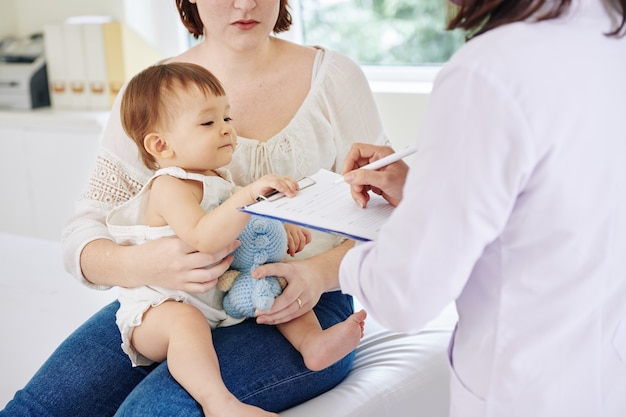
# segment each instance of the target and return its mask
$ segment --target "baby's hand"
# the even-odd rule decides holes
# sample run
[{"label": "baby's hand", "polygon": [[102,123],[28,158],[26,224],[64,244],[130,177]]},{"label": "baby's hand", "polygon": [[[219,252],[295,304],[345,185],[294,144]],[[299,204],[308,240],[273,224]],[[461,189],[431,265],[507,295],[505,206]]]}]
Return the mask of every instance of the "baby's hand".
[{"label": "baby's hand", "polygon": [[288,246],[287,251],[290,256],[295,256],[295,254],[303,250],[306,245],[311,242],[312,238],[311,233],[308,229],[289,223],[285,223],[284,227],[287,233],[288,242]]},{"label": "baby's hand", "polygon": [[269,194],[274,191],[280,192],[289,197],[294,197],[299,189],[297,181],[290,177],[271,174],[261,177],[256,181],[249,185],[252,199],[254,199],[258,196],[261,196]]}]

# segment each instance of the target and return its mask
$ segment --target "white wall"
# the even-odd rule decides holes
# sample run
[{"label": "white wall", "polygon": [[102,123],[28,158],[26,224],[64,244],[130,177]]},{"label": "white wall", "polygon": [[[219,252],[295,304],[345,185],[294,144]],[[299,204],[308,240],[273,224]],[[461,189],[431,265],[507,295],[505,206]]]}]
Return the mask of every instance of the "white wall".
[{"label": "white wall", "polygon": [[374,94],[383,122],[384,127],[387,134],[393,143],[393,147],[397,150],[409,145],[415,144],[417,140],[418,130],[423,120],[423,116],[427,106],[429,96],[428,92],[389,92],[377,91],[375,84],[374,87]]},{"label": "white wall", "polygon": [[[178,53],[185,41],[184,33],[177,30],[180,25],[174,2],[170,0],[63,0],[56,1],[43,0],[0,0],[0,36],[14,35],[25,36],[42,31],[45,24],[50,23],[60,22],[71,16],[90,15],[105,15],[126,23],[136,32],[140,35],[156,50],[164,56],[171,56]],[[171,8],[167,18],[161,18],[154,13],[156,9]]]},{"label": "white wall", "polygon": [[60,0],[56,1],[42,0],[0,0],[1,2],[12,1],[15,5],[17,35],[23,36],[42,31],[44,25],[48,23],[53,23],[62,21],[67,17],[79,15],[103,15],[110,16],[116,19],[123,20],[124,16],[123,11],[123,0]]},{"label": "white wall", "polygon": [[0,39],[4,38],[15,33],[17,29],[17,22],[15,21],[16,11],[15,5],[17,2],[17,0],[0,0],[0,10],[2,11],[0,14]]}]

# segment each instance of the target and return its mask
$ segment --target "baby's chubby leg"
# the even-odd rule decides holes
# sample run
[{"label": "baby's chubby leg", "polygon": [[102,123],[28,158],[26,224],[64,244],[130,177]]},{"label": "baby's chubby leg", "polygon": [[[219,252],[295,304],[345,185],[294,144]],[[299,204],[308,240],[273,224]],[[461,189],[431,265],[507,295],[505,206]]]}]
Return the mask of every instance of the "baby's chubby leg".
[{"label": "baby's chubby leg", "polygon": [[134,329],[131,341],[135,349],[148,358],[159,363],[167,358],[169,369],[172,375],[202,407],[206,417],[215,416],[269,417],[278,415],[242,403],[228,391],[221,378],[219,364],[213,345],[210,325],[203,314],[196,308],[190,305],[174,301],[168,301],[156,307],[151,308],[145,313],[142,324]]},{"label": "baby's chubby leg", "polygon": [[313,371],[318,371],[324,369],[338,361],[351,352],[357,347],[364,333],[364,322],[366,318],[366,312],[362,310],[349,316],[345,321],[338,323],[323,331],[313,311],[305,314],[289,322],[278,325],[279,330],[302,355],[307,368]]}]

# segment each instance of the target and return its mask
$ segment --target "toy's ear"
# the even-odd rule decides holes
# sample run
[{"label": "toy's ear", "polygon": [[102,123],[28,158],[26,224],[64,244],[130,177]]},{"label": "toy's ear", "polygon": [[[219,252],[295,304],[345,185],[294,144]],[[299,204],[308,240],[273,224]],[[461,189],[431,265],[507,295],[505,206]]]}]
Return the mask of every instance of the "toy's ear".
[{"label": "toy's ear", "polygon": [[147,134],[144,138],[144,146],[147,152],[156,158],[163,159],[171,158],[174,154],[173,150],[168,143],[159,133],[154,132]]},{"label": "toy's ear", "polygon": [[288,284],[285,278],[281,277],[276,277],[277,280],[282,290],[284,290]]},{"label": "toy's ear", "polygon": [[232,287],[236,278],[241,273],[236,270],[227,270],[223,275],[218,278],[218,282],[217,286],[220,291],[225,292],[229,291]]}]

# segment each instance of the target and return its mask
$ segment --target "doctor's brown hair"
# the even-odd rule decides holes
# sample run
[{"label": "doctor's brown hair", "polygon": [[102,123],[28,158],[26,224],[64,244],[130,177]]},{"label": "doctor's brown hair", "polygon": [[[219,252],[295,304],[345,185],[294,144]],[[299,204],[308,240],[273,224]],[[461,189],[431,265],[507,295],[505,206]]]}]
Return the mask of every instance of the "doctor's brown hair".
[{"label": "doctor's brown hair", "polygon": [[196,64],[175,62],[175,63],[162,64],[149,67],[136,75],[130,80],[123,94],[121,103],[120,114],[122,126],[125,132],[136,144],[142,161],[150,170],[159,168],[153,156],[148,153],[144,146],[144,139],[149,133],[153,133],[166,126],[171,117],[172,102],[180,93],[195,88],[201,91],[208,97],[217,97],[226,95],[224,88],[216,77],[205,68]]},{"label": "doctor's brown hair", "polygon": [[[181,20],[184,26],[196,40],[204,34],[204,26],[199,15],[196,3],[192,3],[187,0],[176,0],[176,6]],[[287,0],[280,0],[280,5],[279,14],[273,30],[274,33],[279,33],[289,30],[292,23],[292,17],[288,9],[289,5]]]},{"label": "doctor's brown hair", "polygon": [[[447,26],[447,30],[460,29],[467,31],[466,39],[470,39],[502,25],[522,21],[538,12],[537,21],[553,19],[558,17],[570,7],[572,0],[497,0],[493,1],[477,0],[455,0],[456,6],[450,6],[456,9],[452,14]],[[626,32],[626,0],[609,0],[610,5],[621,17],[617,27],[605,35],[622,38]]]}]

